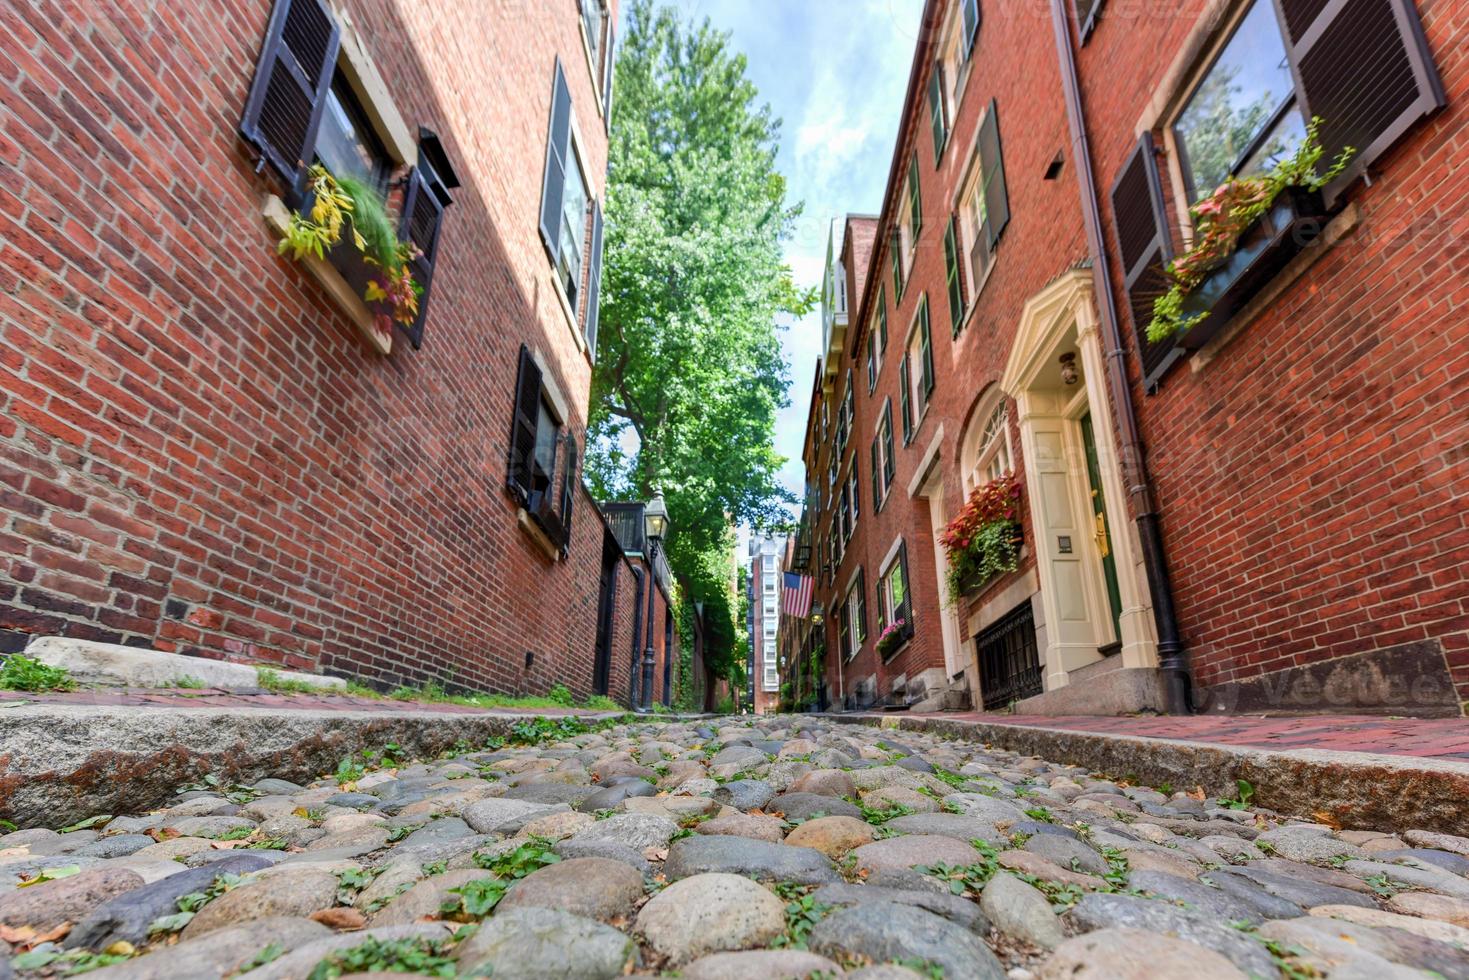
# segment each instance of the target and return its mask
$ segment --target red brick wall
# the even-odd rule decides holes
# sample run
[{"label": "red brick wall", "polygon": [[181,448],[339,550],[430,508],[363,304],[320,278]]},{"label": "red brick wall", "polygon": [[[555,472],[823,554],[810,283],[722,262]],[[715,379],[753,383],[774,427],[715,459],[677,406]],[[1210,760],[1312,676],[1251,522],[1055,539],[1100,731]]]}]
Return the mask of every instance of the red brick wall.
[{"label": "red brick wall", "polygon": [[[1375,163],[1372,187],[1357,186],[1349,197],[1361,210],[1361,222],[1197,372],[1186,362],[1169,373],[1153,397],[1133,389],[1158,495],[1181,625],[1200,682],[1209,685],[1420,641],[1441,645],[1462,699],[1469,699],[1469,465],[1469,372],[1465,234],[1469,229],[1469,189],[1461,175],[1469,129],[1469,51],[1464,42],[1469,5],[1462,0],[1418,0],[1417,5],[1447,96],[1447,108],[1413,128],[1395,149]],[[1144,16],[1123,6],[1108,12],[1078,58],[1100,188],[1110,188],[1135,142],[1137,121],[1207,4],[1188,0],[1170,17]]]},{"label": "red brick wall", "polygon": [[281,257],[259,215],[265,195],[278,190],[235,134],[271,5],[265,0],[118,7],[37,0],[0,11],[0,464],[0,638],[13,650],[31,633],[57,633],[369,676],[386,683],[436,681],[478,689],[541,689],[558,680],[589,693],[602,529],[585,494],[579,495],[570,560],[552,563],[521,528],[503,483],[517,351],[523,341],[541,349],[581,428],[591,372],[553,293],[551,271],[536,230],[554,57],[564,61],[595,196],[600,197],[606,144],[573,4],[347,4],[405,120],[438,131],[463,182],[447,212],[423,350],[373,354],[304,269]]}]

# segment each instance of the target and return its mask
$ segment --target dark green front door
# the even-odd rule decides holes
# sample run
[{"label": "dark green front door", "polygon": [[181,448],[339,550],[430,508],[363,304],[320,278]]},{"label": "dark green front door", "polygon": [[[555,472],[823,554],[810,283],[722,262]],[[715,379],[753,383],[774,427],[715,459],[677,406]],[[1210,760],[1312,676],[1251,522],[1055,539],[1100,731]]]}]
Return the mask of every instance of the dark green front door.
[{"label": "dark green front door", "polygon": [[1111,616],[1114,628],[1114,640],[1121,642],[1120,619],[1122,607],[1115,559],[1108,526],[1097,451],[1089,412],[1081,418],[1080,424],[1086,457],[1094,540],[1101,558]]}]

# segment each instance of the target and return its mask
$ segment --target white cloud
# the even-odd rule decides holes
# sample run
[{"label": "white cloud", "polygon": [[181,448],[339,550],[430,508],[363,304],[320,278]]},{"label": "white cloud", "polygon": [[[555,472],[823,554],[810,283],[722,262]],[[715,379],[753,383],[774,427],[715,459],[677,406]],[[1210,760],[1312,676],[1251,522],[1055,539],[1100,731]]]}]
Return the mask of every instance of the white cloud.
[{"label": "white cloud", "polygon": [[[842,4],[839,18],[830,4],[813,0],[684,0],[679,8],[698,19],[707,15],[715,26],[732,32],[732,45],[749,58],[748,75],[785,125],[778,165],[787,178],[789,199],[804,202],[804,211],[784,252],[799,285],[820,286],[830,221],[850,212],[873,213],[879,209],[916,37],[922,0],[870,0]],[[792,323],[782,333],[783,354],[791,374],[790,405],[777,416],[776,449],[790,460],[781,472],[781,483],[799,496],[805,487],[801,455],[813,373],[821,351],[820,313],[816,311]]]}]

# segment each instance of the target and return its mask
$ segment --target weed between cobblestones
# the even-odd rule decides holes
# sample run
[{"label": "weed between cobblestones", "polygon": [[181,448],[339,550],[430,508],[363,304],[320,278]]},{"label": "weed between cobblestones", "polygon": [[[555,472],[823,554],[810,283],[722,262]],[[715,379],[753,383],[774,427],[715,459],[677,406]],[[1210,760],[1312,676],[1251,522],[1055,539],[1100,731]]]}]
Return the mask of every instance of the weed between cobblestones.
[{"label": "weed between cobblestones", "polygon": [[381,972],[408,973],[437,977],[453,977],[456,971],[456,962],[447,954],[452,947],[452,941],[420,937],[398,940],[379,940],[371,937],[359,945],[327,954],[308,975],[307,980],[330,980],[350,974]]}]

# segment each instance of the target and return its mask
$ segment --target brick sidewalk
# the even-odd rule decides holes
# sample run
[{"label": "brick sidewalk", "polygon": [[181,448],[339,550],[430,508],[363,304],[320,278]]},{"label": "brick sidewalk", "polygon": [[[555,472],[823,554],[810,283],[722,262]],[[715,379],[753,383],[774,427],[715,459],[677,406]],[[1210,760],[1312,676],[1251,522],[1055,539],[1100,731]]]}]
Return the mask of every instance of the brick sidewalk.
[{"label": "brick sidewalk", "polygon": [[1407,756],[1469,762],[1469,719],[1422,719],[1348,715],[1291,717],[1235,716],[1151,717],[1040,716],[974,713],[933,716],[959,720],[1095,733],[1135,736],[1277,750],[1310,749]]}]

